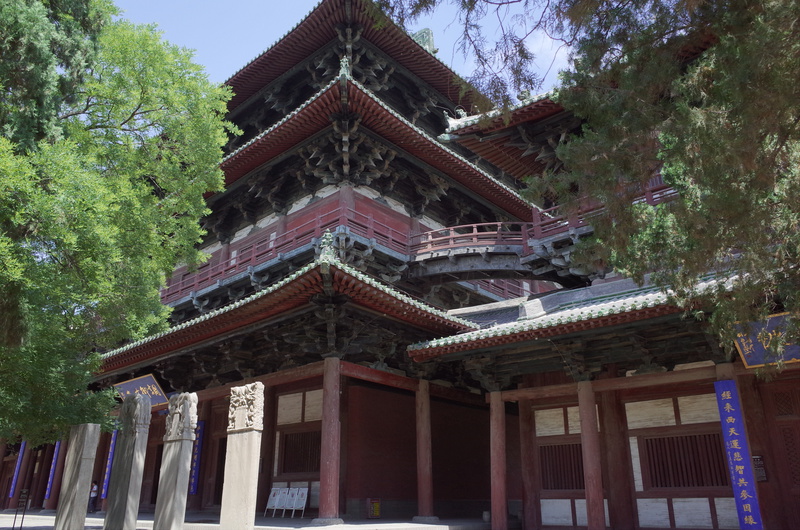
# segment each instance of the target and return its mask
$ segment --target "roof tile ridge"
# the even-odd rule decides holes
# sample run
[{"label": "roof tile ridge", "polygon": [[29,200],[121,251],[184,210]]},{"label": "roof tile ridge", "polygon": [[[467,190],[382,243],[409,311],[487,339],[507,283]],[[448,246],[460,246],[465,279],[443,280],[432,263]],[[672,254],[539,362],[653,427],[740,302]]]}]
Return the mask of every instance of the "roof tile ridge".
[{"label": "roof tile ridge", "polygon": [[110,351],[101,354],[101,359],[105,360],[132,349],[173,333],[190,327],[199,323],[228,312],[276,291],[316,267],[319,263],[315,260],[297,270],[288,276],[266,288],[256,292],[238,301],[224,306],[170,328],[169,329],[143,338],[131,343]]},{"label": "roof tile ridge", "polygon": [[545,329],[562,325],[575,323],[603,317],[607,317],[655,307],[669,305],[667,295],[663,293],[658,293],[654,296],[651,294],[633,298],[626,301],[606,302],[594,306],[568,309],[558,308],[550,314],[524,320],[520,320],[462,334],[425,341],[409,345],[407,350],[419,350],[430,349],[448,345],[461,344],[492,337],[508,336],[520,333]]},{"label": "roof tile ridge", "polygon": [[259,53],[239,69],[232,75],[224,81],[223,85],[227,85],[231,81],[238,75],[266,53],[274,48],[289,35],[293,32],[310,17],[310,15],[328,0],[319,0],[300,20],[286,32],[261,52]]},{"label": "roof tile ridge", "polygon": [[399,120],[416,132],[441,149],[487,178],[513,195],[526,204],[532,205],[532,203],[526,199],[518,192],[500,181],[459,154],[455,152],[431,135],[410,122],[387,105],[378,98],[368,89],[360,83],[348,75],[348,79],[365,94]]},{"label": "roof tile ridge", "polygon": [[222,166],[227,162],[261,139],[262,139],[284,124],[292,119],[303,110],[329,90],[336,84],[340,82],[339,76],[335,76],[330,82],[295,109],[280,120],[264,131],[260,133],[244,144],[223,158],[220,164]]},{"label": "roof tile ridge", "polygon": [[462,318],[450,315],[446,312],[429,305],[383,283],[377,279],[341,261],[336,254],[333,244],[333,235],[328,229],[320,239],[319,256],[314,260],[321,265],[333,266],[365,283],[386,293],[398,300],[445,319],[463,325],[472,329],[478,329],[475,323]]},{"label": "roof tile ridge", "polygon": [[209,312],[161,332],[143,338],[110,351],[104,353],[100,356],[102,360],[109,359],[130,350],[171,334],[193,326],[199,323],[229,312],[270,294],[289,284],[301,276],[318,267],[327,267],[334,266],[340,270],[401,301],[449,321],[460,324],[472,329],[476,329],[476,325],[472,322],[458,317],[450,316],[446,312],[428,305],[382,283],[376,279],[342,262],[331,247],[330,251],[322,248],[319,256],[290,275],[267,287],[240,300]]},{"label": "roof tile ridge", "polygon": [[462,129],[476,124],[485,119],[491,119],[499,116],[506,112],[513,112],[526,107],[526,106],[541,102],[547,99],[551,99],[558,91],[554,89],[531,97],[524,97],[517,104],[505,109],[495,107],[486,112],[460,118],[453,118],[448,120],[448,125],[445,134],[450,134]]},{"label": "roof tile ridge", "polygon": [[[499,325],[483,329],[412,344],[407,347],[408,351],[431,349],[448,345],[460,344],[492,337],[507,336],[518,333],[539,330],[600,318],[660,307],[670,306],[671,288],[664,288],[654,285],[649,287],[643,287],[638,290],[638,294],[623,300],[607,300],[606,295],[593,300],[601,302],[590,307],[567,308],[559,306],[549,314],[529,319]],[[727,289],[729,281],[712,275],[708,275],[701,278],[694,289],[698,294],[721,283]],[[619,293],[637,293],[636,289]],[[584,302],[591,302],[593,298],[587,298]]]}]

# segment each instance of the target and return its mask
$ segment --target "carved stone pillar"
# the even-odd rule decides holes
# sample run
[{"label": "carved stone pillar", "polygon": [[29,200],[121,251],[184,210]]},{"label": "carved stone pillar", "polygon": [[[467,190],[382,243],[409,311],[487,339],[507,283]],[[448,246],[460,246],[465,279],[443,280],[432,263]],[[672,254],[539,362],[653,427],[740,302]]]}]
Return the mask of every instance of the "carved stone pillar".
[{"label": "carved stone pillar", "polygon": [[103,530],[135,530],[138,513],[151,415],[151,403],[149,395],[131,394],[124,399],[119,418],[121,425],[117,440],[114,454],[107,498],[107,512]]},{"label": "carved stone pillar", "polygon": [[79,528],[84,528],[85,524],[96,450],[99,440],[100,428],[99,424],[83,424],[72,427],[69,438],[68,452],[59,500],[57,514],[55,520],[54,530],[73,530]]},{"label": "carved stone pillar", "polygon": [[162,530],[179,530],[183,528],[187,499],[193,445],[197,423],[197,395],[193,393],[181,393],[171,397],[169,401],[169,411],[166,421],[166,428],[159,482],[159,488],[153,527]]},{"label": "carved stone pillar", "polygon": [[228,438],[225,465],[220,522],[220,528],[235,528],[241,530],[253,530],[255,521],[259,463],[264,407],[264,385],[260,381],[243,386],[232,388],[229,411]]}]

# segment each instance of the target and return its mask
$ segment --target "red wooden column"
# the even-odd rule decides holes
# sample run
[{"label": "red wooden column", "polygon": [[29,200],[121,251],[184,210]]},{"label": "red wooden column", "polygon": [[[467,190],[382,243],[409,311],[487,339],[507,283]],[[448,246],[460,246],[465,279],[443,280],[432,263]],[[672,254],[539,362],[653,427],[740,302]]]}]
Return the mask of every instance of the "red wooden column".
[{"label": "red wooden column", "polygon": [[591,381],[580,381],[578,385],[578,393],[582,451],[587,514],[588,530],[605,530],[605,517],[600,441],[599,433],[597,427],[597,416],[594,392],[591,385]]},{"label": "red wooden column", "polygon": [[340,359],[333,357],[324,359],[322,411],[321,442],[320,490],[319,515],[313,522],[317,524],[343,524],[343,520],[339,518],[339,486],[341,453],[340,449],[341,429],[340,418],[341,368]]},{"label": "red wooden column", "polygon": [[522,526],[523,530],[540,530],[540,502],[539,493],[535,479],[537,475],[537,449],[535,435],[535,421],[531,400],[524,399],[519,401],[520,456],[521,456],[523,495],[523,517]]},{"label": "red wooden column", "polygon": [[776,479],[779,475],[776,464],[772,441],[770,437],[769,423],[758,388],[758,382],[755,375],[747,374],[736,378],[740,398],[743,409],[747,437],[752,455],[758,455],[763,456],[766,469],[767,481],[757,482],[757,490],[763,523],[766,528],[781,528],[789,518],[785,515],[786,507],[781,500],[784,496]]},{"label": "red wooden column", "polygon": [[506,530],[508,526],[507,515],[506,466],[505,408],[501,392],[497,391],[489,393],[490,403],[490,456],[491,478],[491,530]]},{"label": "red wooden column", "polygon": [[433,497],[432,457],[431,421],[430,398],[430,385],[428,380],[420,380],[416,394],[416,439],[417,475],[418,515],[413,518],[413,522],[427,523],[438,522],[438,517],[434,516]]},{"label": "red wooden column", "polygon": [[609,515],[611,526],[616,530],[633,530],[635,518],[635,500],[632,493],[629,443],[626,434],[626,422],[624,408],[617,391],[609,391],[600,393],[600,403],[601,433],[606,450],[604,462],[604,472],[607,476],[608,492]]}]

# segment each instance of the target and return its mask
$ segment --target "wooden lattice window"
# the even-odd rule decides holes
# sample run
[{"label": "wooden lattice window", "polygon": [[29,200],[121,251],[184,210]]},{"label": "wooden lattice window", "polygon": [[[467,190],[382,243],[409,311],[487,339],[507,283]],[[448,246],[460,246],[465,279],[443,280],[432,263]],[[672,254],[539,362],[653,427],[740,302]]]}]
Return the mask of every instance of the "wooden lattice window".
[{"label": "wooden lattice window", "polygon": [[281,469],[282,473],[312,473],[320,471],[321,442],[321,430],[300,432],[284,433],[282,442],[283,452]]},{"label": "wooden lattice window", "polygon": [[584,490],[584,477],[583,472],[582,449],[580,443],[566,443],[568,444],[542,445],[539,448],[542,484],[543,490]]},{"label": "wooden lattice window", "polygon": [[644,464],[645,468],[644,480],[646,488],[694,488],[725,487],[729,486],[729,476],[720,433],[707,433],[664,437],[644,437],[640,439],[640,446],[644,451],[645,460]]}]

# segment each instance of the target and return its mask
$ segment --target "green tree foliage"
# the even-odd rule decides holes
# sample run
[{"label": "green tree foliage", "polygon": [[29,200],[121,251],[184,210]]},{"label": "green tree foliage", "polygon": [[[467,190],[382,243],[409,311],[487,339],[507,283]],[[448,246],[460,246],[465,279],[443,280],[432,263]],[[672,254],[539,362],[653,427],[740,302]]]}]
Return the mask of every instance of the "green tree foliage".
[{"label": "green tree foliage", "polygon": [[[584,0],[531,1],[475,0],[456,4],[463,16],[465,34],[471,32],[470,17],[488,11],[505,20],[497,46],[475,34],[464,40],[480,49],[511,49],[503,42],[518,42],[534,29],[545,31],[571,47],[573,63],[555,97],[568,110],[585,120],[584,128],[556,151],[568,170],[531,179],[534,195],[556,201],[566,212],[586,209],[588,196],[606,206],[603,213],[592,218],[596,237],[583,246],[583,259],[608,263],[640,280],[651,271],[656,282],[676,289],[676,300],[688,307],[713,308],[713,319],[726,344],[730,346],[734,321],[755,320],[780,309],[800,313],[800,159],[800,3],[777,0]],[[680,194],[675,199],[658,207],[639,202],[651,179],[660,177]],[[411,18],[444,3],[440,0],[386,0],[394,12]],[[699,297],[693,286],[708,272],[729,278],[727,283]],[[524,71],[518,63],[530,61],[528,54],[495,56],[513,72]]]},{"label": "green tree foliage", "polygon": [[[731,343],[735,320],[754,320],[781,309],[800,312],[800,225],[800,82],[800,6],[796,2],[735,0],[723,1],[602,3],[592,12],[570,11],[572,23],[582,27],[576,47],[574,71],[566,73],[558,101],[586,120],[583,134],[563,146],[559,152],[570,171],[546,177],[544,186],[564,190],[567,182],[579,183],[580,195],[595,197],[607,206],[607,214],[598,219],[594,250],[637,279],[653,270],[656,282],[676,288],[676,299],[688,307],[699,302],[693,288],[701,276],[712,271],[730,279],[727,285],[701,295],[727,345]],[[635,195],[647,188],[649,179],[659,175],[680,194],[677,199],[656,207],[632,204]],[[579,204],[576,195],[557,194],[573,207]]]},{"label": "green tree foliage", "polygon": [[542,81],[530,43],[557,25],[553,10],[545,9],[548,4],[545,0],[375,0],[376,6],[402,27],[422,17],[435,14],[447,4],[453,4],[457,11],[461,32],[457,44],[458,51],[474,60],[475,71],[468,76],[466,89],[476,88],[487,100],[479,99],[476,104],[480,110],[488,110],[493,102],[505,107],[513,103],[512,93],[538,88]]},{"label": "green tree foliage", "polygon": [[[100,363],[97,351],[162,330],[167,326],[168,309],[159,303],[159,290],[177,262],[194,263],[201,259],[195,247],[202,234],[198,219],[207,211],[203,195],[222,186],[222,174],[219,168],[227,126],[223,118],[229,91],[211,84],[199,66],[192,63],[190,52],[164,43],[155,29],[110,20],[111,6],[91,0],[40,3],[0,0],[0,11],[27,10],[16,18],[0,17],[0,35],[19,34],[33,41],[38,37],[22,29],[42,28],[35,44],[0,41],[1,122],[4,138],[0,138],[0,403],[0,437],[24,436],[33,443],[54,439],[73,423],[103,421],[113,401],[112,394],[85,391]],[[71,49],[84,46],[87,58],[71,72]],[[62,18],[79,28],[63,36]],[[94,26],[84,19],[97,12],[101,20]],[[26,77],[14,77],[15,70],[39,71]],[[27,99],[43,103],[34,109],[24,106]],[[53,44],[74,38],[78,43]],[[9,49],[19,52],[11,62]]]}]

